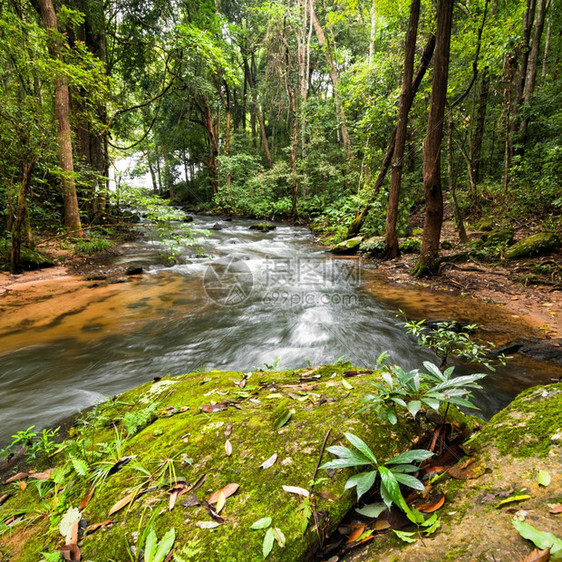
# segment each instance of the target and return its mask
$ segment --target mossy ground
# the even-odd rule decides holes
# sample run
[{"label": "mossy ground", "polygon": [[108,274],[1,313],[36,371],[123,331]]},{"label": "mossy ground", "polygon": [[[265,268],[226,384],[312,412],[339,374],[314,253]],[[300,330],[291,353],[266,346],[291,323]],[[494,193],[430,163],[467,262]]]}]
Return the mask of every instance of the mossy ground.
[{"label": "mossy ground", "polygon": [[[120,457],[135,456],[127,465],[98,483],[93,497],[80,515],[89,525],[110,519],[114,521],[80,540],[84,561],[128,560],[128,550],[142,542],[141,536],[150,519],[159,538],[173,526],[177,537],[174,551],[184,559],[234,561],[261,560],[264,530],[250,530],[250,525],[260,518],[271,517],[287,538],[285,549],[275,545],[269,560],[299,560],[315,549],[319,537],[312,521],[305,532],[301,532],[303,497],[283,491],[283,484],[309,489],[326,431],[332,430],[328,445],[342,442],[342,432],[350,430],[369,443],[377,457],[383,460],[409,448],[409,440],[368,413],[353,417],[376,374],[363,374],[345,379],[354,387],[343,384],[343,366],[329,366],[296,371],[243,373],[213,371],[169,378],[139,387],[97,407],[75,423],[64,449],[51,463],[59,467],[70,453],[89,464],[81,477],[72,467],[60,476],[64,489],[49,497],[44,494],[53,483],[41,482],[43,499],[31,479],[23,492],[17,482],[4,486],[1,491],[15,494],[2,506],[4,523],[10,515],[23,514],[22,522],[5,530],[0,539],[0,552],[7,560],[40,561],[42,551],[53,551],[65,543],[56,526],[69,507],[77,507],[89,489],[97,468],[110,468]],[[354,494],[342,491],[350,470],[341,470],[329,478],[324,470],[319,472],[313,495],[321,533],[330,533],[353,504]],[[191,494],[180,495],[174,509],[169,511],[169,491],[175,480],[193,484],[205,475],[204,485],[193,493],[201,502],[230,482],[241,485],[236,494],[228,498],[221,514],[225,522],[214,529],[200,528],[196,525],[214,521],[203,506],[185,507],[180,504]],[[131,504],[109,517],[110,507],[133,491],[150,489]],[[228,409],[206,414],[200,406],[228,402]],[[225,429],[231,424],[232,456],[225,453]],[[263,469],[259,466],[276,452],[278,460],[271,468]],[[289,411],[293,411],[287,424],[276,429],[274,424]],[[149,423],[127,438],[127,431],[147,419]],[[186,412],[170,415],[166,408],[186,408]],[[324,462],[331,456],[326,452]]]}]

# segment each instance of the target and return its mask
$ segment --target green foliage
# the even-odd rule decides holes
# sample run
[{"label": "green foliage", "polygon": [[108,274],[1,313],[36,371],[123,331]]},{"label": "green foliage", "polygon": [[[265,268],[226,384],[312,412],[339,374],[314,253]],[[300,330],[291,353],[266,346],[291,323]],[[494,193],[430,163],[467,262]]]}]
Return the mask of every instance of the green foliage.
[{"label": "green foliage", "polygon": [[114,245],[111,241],[104,238],[93,238],[89,240],[81,240],[76,242],[74,246],[76,253],[81,254],[88,255],[92,255],[99,252],[103,252],[109,250]]},{"label": "green foliage", "polygon": [[133,436],[150,423],[157,417],[155,413],[159,404],[153,403],[143,409],[125,413],[122,419],[122,423],[125,427],[127,432],[127,437],[131,437]]},{"label": "green foliage", "polygon": [[551,533],[538,530],[530,524],[512,519],[512,524],[522,537],[533,542],[537,548],[542,550],[550,548],[550,560],[562,560],[562,540]]},{"label": "green foliage", "polygon": [[[427,327],[425,319],[417,322],[409,321],[402,323],[408,333],[413,334],[417,339],[420,346],[429,348],[442,359],[441,368],[447,363],[447,359],[452,356],[461,357],[470,362],[484,366],[494,372],[493,362],[490,357],[490,348],[494,347],[494,343],[481,341],[470,334],[479,328],[477,324],[470,324],[462,326],[455,322],[437,322],[434,327]],[[499,354],[496,359],[501,364],[505,364],[506,356]]]},{"label": "green foliage", "polygon": [[400,484],[422,491],[426,491],[424,485],[410,473],[418,472],[418,467],[411,463],[420,462],[432,456],[432,452],[420,449],[414,449],[381,463],[379,463],[371,450],[362,439],[350,433],[345,433],[345,437],[356,450],[341,446],[330,446],[327,450],[338,457],[338,458],[322,465],[322,469],[337,469],[362,466],[370,466],[372,470],[356,474],[348,479],[345,485],[346,490],[355,487],[359,499],[373,487],[378,475],[380,476],[380,495],[386,507],[390,508],[393,503],[406,512],[410,512],[400,490]]},{"label": "green foliage", "polygon": [[429,362],[424,362],[427,373],[421,372],[417,370],[405,371],[400,367],[395,365],[388,368],[381,373],[382,381],[372,383],[376,390],[374,394],[367,395],[364,399],[366,405],[359,411],[364,411],[372,408],[382,420],[386,419],[393,424],[397,424],[399,419],[398,411],[404,411],[415,419],[417,414],[424,405],[438,412],[443,404],[451,404],[468,408],[477,408],[470,400],[472,390],[482,388],[476,381],[486,376],[485,374],[475,374],[457,377],[453,377],[454,367],[449,367],[443,372],[435,365]]},{"label": "green foliage", "polygon": [[169,529],[159,541],[153,527],[150,527],[144,548],[144,562],[163,562],[174,545],[175,539],[175,529],[173,528]]}]

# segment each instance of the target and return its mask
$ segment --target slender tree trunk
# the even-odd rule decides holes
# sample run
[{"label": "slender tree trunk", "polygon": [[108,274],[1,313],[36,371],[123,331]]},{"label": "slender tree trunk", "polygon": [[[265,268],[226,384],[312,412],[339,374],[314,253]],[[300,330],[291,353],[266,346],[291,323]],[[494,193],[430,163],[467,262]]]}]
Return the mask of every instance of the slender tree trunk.
[{"label": "slender tree trunk", "polygon": [[[537,73],[541,39],[544,27],[546,8],[546,0],[537,0],[536,15],[534,21],[531,48],[528,60],[527,71],[523,93],[523,103],[527,104],[531,102],[532,97],[534,93]],[[520,131],[525,135],[528,127],[528,118],[521,121]]]},{"label": "slender tree trunk", "polygon": [[545,43],[543,54],[542,67],[541,78],[540,83],[541,87],[543,86],[545,81],[547,69],[547,63],[549,51],[551,35],[552,14],[550,14],[548,21]]},{"label": "slender tree trunk", "polygon": [[456,191],[456,179],[454,171],[454,160],[453,137],[453,109],[450,105],[448,109],[447,149],[448,186],[452,201],[454,215],[460,242],[465,244],[468,240],[463,219],[458,202]]},{"label": "slender tree trunk", "polygon": [[[55,79],[54,110],[57,126],[57,137],[62,175],[61,182],[64,206],[64,223],[67,229],[77,236],[83,236],[76,191],[70,121],[70,96],[66,76],[59,71]],[[58,37],[58,26],[57,17],[51,0],[34,0],[34,5],[40,12],[45,29],[51,35],[49,43],[49,56],[59,64],[63,62],[61,51],[61,43]]]},{"label": "slender tree trunk", "polygon": [[368,62],[371,63],[373,60],[375,52],[375,43],[377,27],[377,21],[375,5],[375,1],[373,0],[371,8],[371,14],[370,29],[369,52]]},{"label": "slender tree trunk", "polygon": [[325,36],[324,32],[318,20],[316,13],[314,9],[313,0],[311,0],[311,16],[313,25],[319,42],[323,49],[328,66],[330,78],[333,86],[334,100],[336,105],[336,109],[340,123],[340,127],[343,143],[348,154],[351,150],[351,142],[347,128],[345,112],[338,95],[339,77],[328,45]]},{"label": "slender tree trunk", "polygon": [[399,108],[398,121],[396,125],[396,131],[392,163],[392,173],[386,217],[385,247],[385,258],[396,258],[399,254],[399,248],[396,227],[397,222],[400,190],[407,130],[408,115],[411,104],[415,49],[420,9],[420,0],[411,0],[409,22],[406,36],[405,45],[404,71]]},{"label": "slender tree trunk", "polygon": [[[482,75],[475,127],[470,148],[470,157],[473,181],[476,185],[480,178],[480,171],[481,151],[484,137],[485,123],[489,92],[489,77],[486,68]],[[475,199],[477,193],[472,193],[472,197]]]},{"label": "slender tree trunk", "polygon": [[[435,36],[431,35],[425,45],[421,60],[418,67],[415,78],[412,84],[412,91],[410,99],[410,104],[412,103],[431,60],[435,46]],[[371,193],[371,202],[382,186],[392,159],[395,144],[396,134],[396,126],[390,139]],[[350,238],[358,234],[362,226],[369,211],[370,206],[370,202],[365,205],[361,211],[357,213],[353,221],[348,230],[347,237]]]},{"label": "slender tree trunk", "polygon": [[435,270],[438,263],[440,238],[443,215],[443,200],[441,182],[441,152],[443,132],[443,122],[447,90],[453,5],[455,0],[439,0],[437,10],[436,51],[435,55],[431,97],[426,138],[424,142],[423,159],[423,176],[425,207],[425,214],[421,253],[414,273],[418,276],[424,275]]}]

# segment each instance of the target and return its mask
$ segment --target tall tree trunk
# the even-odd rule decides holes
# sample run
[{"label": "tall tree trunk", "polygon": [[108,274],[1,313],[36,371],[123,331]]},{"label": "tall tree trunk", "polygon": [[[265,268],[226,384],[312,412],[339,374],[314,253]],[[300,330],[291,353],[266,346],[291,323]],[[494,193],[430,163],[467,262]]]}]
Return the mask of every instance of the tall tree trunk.
[{"label": "tall tree trunk", "polygon": [[[476,117],[476,122],[470,148],[470,156],[473,181],[477,184],[480,178],[480,167],[482,143],[484,138],[485,122],[487,107],[489,92],[489,77],[486,68],[482,75],[478,105]],[[475,199],[477,193],[472,193],[472,197]]]},{"label": "tall tree trunk", "polygon": [[257,118],[259,126],[262,145],[266,158],[268,167],[270,170],[273,166],[265,125],[263,114],[257,100],[256,83],[254,69],[255,71],[255,65],[253,62],[248,76],[250,89],[251,93],[253,113]]},{"label": "tall tree trunk", "polygon": [[[453,107],[449,105],[447,115],[448,119],[447,138],[447,159],[448,181],[448,187],[451,197],[453,205],[453,211],[454,215],[460,242],[465,244],[468,240],[463,219],[458,202],[456,191],[456,179],[454,171],[454,160],[453,137]],[[470,168],[469,170],[469,176],[471,173]]]},{"label": "tall tree trunk", "polygon": [[[59,155],[62,174],[61,183],[64,207],[64,224],[67,229],[77,236],[83,236],[76,191],[70,121],[70,96],[66,76],[58,71],[55,79],[54,110],[57,126],[57,139],[59,147]],[[64,61],[61,52],[61,42],[58,36],[58,26],[57,17],[51,0],[33,0],[34,5],[41,15],[45,29],[51,35],[49,43],[49,55],[58,65]]]},{"label": "tall tree trunk", "polygon": [[424,142],[423,159],[423,176],[425,207],[425,213],[421,252],[414,273],[418,276],[424,275],[435,270],[438,263],[440,238],[443,215],[443,200],[441,182],[441,152],[443,132],[443,122],[447,90],[453,5],[455,0],[439,0],[437,10],[436,52],[434,62],[434,72],[426,138]]},{"label": "tall tree trunk", "polygon": [[[541,39],[544,27],[546,8],[546,0],[537,0],[536,16],[534,21],[531,48],[529,55],[526,75],[523,93],[523,103],[527,104],[531,102],[532,97],[534,93],[537,73]],[[521,121],[520,131],[525,135],[528,125],[528,118]]]},{"label": "tall tree trunk", "polygon": [[392,173],[386,217],[385,246],[385,258],[395,258],[400,254],[396,229],[401,181],[407,130],[408,114],[411,106],[412,86],[414,67],[414,59],[420,8],[420,0],[411,0],[409,21],[405,43],[404,70],[399,109],[392,162]]},{"label": "tall tree trunk", "polygon": [[313,26],[319,42],[323,49],[328,66],[330,78],[333,86],[334,100],[336,105],[336,109],[340,123],[340,127],[343,143],[348,154],[351,150],[351,142],[347,128],[345,112],[338,93],[339,81],[339,77],[328,45],[322,28],[317,17],[314,7],[313,0],[311,0],[311,15]]},{"label": "tall tree trunk", "polygon": [[540,83],[541,87],[543,86],[545,81],[547,69],[547,63],[549,51],[551,35],[552,17],[552,12],[549,17],[543,54],[542,67],[541,78]]},{"label": "tall tree trunk", "polygon": [[375,52],[375,45],[376,33],[377,29],[376,27],[377,23],[377,19],[375,5],[375,1],[373,0],[371,8],[370,19],[371,17],[370,26],[369,53],[368,61],[370,64],[373,60]]},{"label": "tall tree trunk", "polygon": [[[423,52],[412,86],[412,90],[410,98],[410,107],[417,92],[431,60],[435,46],[435,35],[430,35]],[[396,134],[396,126],[391,136],[376,179],[371,192],[371,202],[382,186],[392,159],[395,144]],[[358,211],[348,230],[347,237],[350,238],[358,234],[365,220],[370,208],[370,200],[359,213]]]}]

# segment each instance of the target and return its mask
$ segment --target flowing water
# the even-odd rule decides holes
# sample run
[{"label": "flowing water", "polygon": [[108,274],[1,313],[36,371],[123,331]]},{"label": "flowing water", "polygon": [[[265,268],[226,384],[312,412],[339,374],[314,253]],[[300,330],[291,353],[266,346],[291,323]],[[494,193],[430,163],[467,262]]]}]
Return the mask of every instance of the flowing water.
[{"label": "flowing water", "polygon": [[[400,307],[414,318],[470,320],[484,325],[486,337],[504,342],[525,334],[526,326],[491,306],[482,305],[446,294],[401,288],[386,282],[372,265],[348,258],[335,258],[314,244],[309,229],[279,225],[273,232],[265,233],[248,229],[256,221],[238,220],[227,222],[207,217],[195,217],[194,227],[209,230],[217,221],[223,228],[197,240],[196,244],[180,248],[179,264],[168,268],[157,264],[164,244],[148,240],[127,244],[119,261],[151,264],[146,274],[127,283],[78,289],[58,298],[55,292],[37,304],[37,315],[45,314],[45,323],[23,319],[18,324],[0,327],[0,445],[6,444],[14,432],[34,424],[42,428],[108,397],[166,374],[176,375],[204,368],[247,370],[261,368],[295,368],[337,361],[340,357],[358,366],[372,366],[383,351],[390,351],[392,361],[406,368],[420,367],[424,360],[438,361],[431,352],[419,348],[413,338],[405,333],[396,316]],[[518,361],[489,376],[477,398],[483,416],[488,417],[504,405],[523,388],[549,380],[551,369]]]}]

